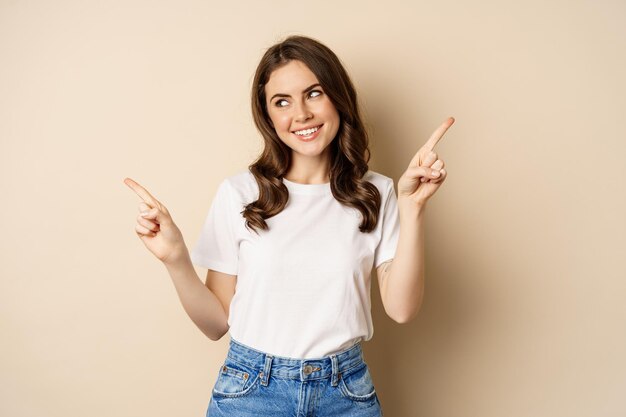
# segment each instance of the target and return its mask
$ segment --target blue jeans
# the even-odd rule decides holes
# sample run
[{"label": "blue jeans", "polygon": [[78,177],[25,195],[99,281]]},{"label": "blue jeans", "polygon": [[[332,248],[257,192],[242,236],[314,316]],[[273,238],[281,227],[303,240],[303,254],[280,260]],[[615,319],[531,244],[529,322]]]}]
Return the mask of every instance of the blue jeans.
[{"label": "blue jeans", "polygon": [[231,337],[229,348],[225,361],[219,370],[206,413],[207,417],[265,417],[383,417],[382,411],[368,367],[364,360],[360,343],[333,355],[314,359],[298,359],[271,355],[257,350],[236,341]]}]

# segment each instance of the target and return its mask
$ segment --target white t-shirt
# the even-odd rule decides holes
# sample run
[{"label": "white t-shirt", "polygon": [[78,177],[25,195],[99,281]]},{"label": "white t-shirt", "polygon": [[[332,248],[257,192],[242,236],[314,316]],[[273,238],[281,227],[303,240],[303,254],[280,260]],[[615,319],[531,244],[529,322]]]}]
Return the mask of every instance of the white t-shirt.
[{"label": "white t-shirt", "polygon": [[394,257],[399,237],[399,216],[393,179],[370,170],[363,178],[374,184],[381,194],[381,208],[376,229],[369,233],[360,232],[361,213],[357,210],[340,204],[331,193],[330,184],[301,184],[282,179],[289,191],[289,201],[281,213],[265,220],[270,230],[256,229],[259,234],[247,229],[241,212],[245,205],[257,199],[259,191],[252,173],[247,169],[222,180],[218,188],[196,244],[190,254],[194,265],[237,276],[236,289],[230,307],[228,323],[232,338],[255,349],[278,356],[305,359],[321,358],[349,347],[361,340],[368,341],[373,335],[370,288],[372,268]]}]

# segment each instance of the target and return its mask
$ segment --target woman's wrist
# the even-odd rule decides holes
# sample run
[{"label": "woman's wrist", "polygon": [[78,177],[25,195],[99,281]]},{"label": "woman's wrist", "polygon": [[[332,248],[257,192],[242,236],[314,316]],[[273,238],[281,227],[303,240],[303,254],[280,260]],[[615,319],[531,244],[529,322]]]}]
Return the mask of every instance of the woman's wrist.
[{"label": "woman's wrist", "polygon": [[172,251],[172,252],[167,258],[162,261],[165,266],[169,269],[178,269],[186,267],[191,264],[191,260],[189,252],[185,244],[180,248]]},{"label": "woman's wrist", "polygon": [[425,211],[426,205],[426,201],[422,202],[416,202],[407,197],[399,197],[398,200],[398,209],[401,217],[406,216],[417,217],[422,215]]}]

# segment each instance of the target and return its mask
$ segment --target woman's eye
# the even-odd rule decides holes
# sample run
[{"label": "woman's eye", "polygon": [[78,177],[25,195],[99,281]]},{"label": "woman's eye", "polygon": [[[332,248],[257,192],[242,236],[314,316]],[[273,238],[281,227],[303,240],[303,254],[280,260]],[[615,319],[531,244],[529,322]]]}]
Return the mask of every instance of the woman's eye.
[{"label": "woman's eye", "polygon": [[[316,97],[318,97],[323,93],[319,90],[313,90],[309,92],[309,96]],[[288,101],[284,99],[280,99],[275,102],[275,106],[280,107],[285,107],[280,103],[284,102],[286,102]],[[317,93],[314,95],[312,94]]]}]

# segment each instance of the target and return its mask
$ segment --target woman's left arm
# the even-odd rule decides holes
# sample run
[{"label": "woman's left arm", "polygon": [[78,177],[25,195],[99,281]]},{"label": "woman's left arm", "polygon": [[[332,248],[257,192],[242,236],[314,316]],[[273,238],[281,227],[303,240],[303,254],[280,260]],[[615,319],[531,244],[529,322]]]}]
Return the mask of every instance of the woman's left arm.
[{"label": "woman's left arm", "polygon": [[426,143],[420,148],[411,161],[407,169],[401,177],[398,183],[398,204],[400,223],[400,230],[398,244],[394,258],[390,265],[381,265],[379,276],[381,284],[381,295],[385,310],[392,319],[399,323],[406,323],[412,320],[418,313],[422,303],[424,290],[425,263],[424,246],[424,215],[426,203],[431,196],[437,191],[447,175],[443,162],[433,150],[436,145],[448,129],[454,122],[454,118],[450,117],[434,132]]}]

